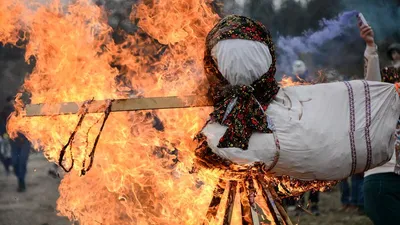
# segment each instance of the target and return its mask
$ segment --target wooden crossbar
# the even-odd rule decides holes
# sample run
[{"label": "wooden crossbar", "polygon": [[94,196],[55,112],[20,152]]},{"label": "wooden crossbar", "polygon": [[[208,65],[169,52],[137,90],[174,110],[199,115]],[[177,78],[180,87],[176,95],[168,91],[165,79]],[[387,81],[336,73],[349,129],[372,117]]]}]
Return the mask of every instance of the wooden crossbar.
[{"label": "wooden crossbar", "polygon": [[[206,96],[185,96],[181,97],[175,96],[169,97],[159,97],[139,98],[123,99],[113,100],[111,103],[111,112],[132,111],[145,110],[168,109],[200,107],[205,107],[213,105]],[[31,117],[36,116],[49,116],[56,115],[77,114],[84,103],[82,102],[66,102],[68,103],[50,104],[30,104],[25,106],[25,116]],[[108,105],[109,100],[93,100],[88,106],[88,113],[99,113],[104,112],[105,107]]]}]

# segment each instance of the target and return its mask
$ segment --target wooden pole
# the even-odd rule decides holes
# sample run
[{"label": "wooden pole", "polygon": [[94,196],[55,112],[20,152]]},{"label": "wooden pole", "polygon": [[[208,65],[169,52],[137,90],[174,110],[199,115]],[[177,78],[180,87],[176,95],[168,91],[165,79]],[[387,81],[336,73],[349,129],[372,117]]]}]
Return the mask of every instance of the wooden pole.
[{"label": "wooden pole", "polygon": [[241,180],[239,189],[240,191],[240,198],[242,218],[242,225],[254,225],[253,217],[252,214],[252,210],[250,200],[248,194],[248,189],[244,181],[242,181]]},{"label": "wooden pole", "polygon": [[[215,219],[221,204],[222,197],[224,193],[227,186],[229,187],[227,182],[221,179],[220,179],[217,185],[214,190],[212,199],[207,212],[206,217],[209,223],[213,218],[214,219]],[[203,223],[203,225],[208,224],[208,223]]]},{"label": "wooden pole", "polygon": [[[183,96],[181,97],[175,96],[169,97],[158,97],[142,98],[120,99],[111,101],[111,112],[132,111],[144,110],[167,109],[181,108],[200,107],[212,106],[213,105],[206,96]],[[78,114],[84,102],[66,102],[68,103],[48,104],[34,104],[26,105],[24,115],[29,117],[36,116],[50,116],[55,115]],[[109,104],[110,100],[96,100],[88,104],[88,113],[102,113]]]},{"label": "wooden pole", "polygon": [[237,186],[237,181],[229,181],[229,190],[228,197],[225,209],[226,210],[224,216],[223,225],[231,225],[231,221],[233,213],[233,210],[235,202]]}]

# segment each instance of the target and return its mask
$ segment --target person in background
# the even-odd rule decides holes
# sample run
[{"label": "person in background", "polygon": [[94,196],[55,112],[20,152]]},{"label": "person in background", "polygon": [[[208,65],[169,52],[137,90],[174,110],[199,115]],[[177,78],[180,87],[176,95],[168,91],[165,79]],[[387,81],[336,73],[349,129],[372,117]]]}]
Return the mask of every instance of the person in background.
[{"label": "person in background", "polygon": [[349,184],[348,179],[343,180],[340,184],[341,198],[342,208],[339,210],[342,211],[351,212],[356,211],[360,214],[363,214],[364,202],[363,184],[364,180],[364,175],[362,174],[356,174],[352,176],[351,177],[351,187]]},{"label": "person in background", "polygon": [[310,82],[312,81],[312,77],[309,74],[309,72],[304,62],[305,61],[299,60],[295,60],[292,65],[293,81],[298,82]]},{"label": "person in background", "polygon": [[31,147],[29,140],[22,134],[18,133],[17,137],[13,140],[11,141],[12,153],[12,163],[14,171],[15,174],[18,180],[18,187],[17,191],[20,192],[24,192],[26,189],[25,178],[27,171],[27,165]]},{"label": "person in background", "polygon": [[[31,149],[31,145],[28,139],[21,133],[17,133],[17,135],[14,139],[10,140],[11,150],[11,159],[14,173],[17,178],[18,182],[18,186],[17,191],[20,192],[24,192],[26,189],[25,178],[27,170],[27,165],[29,156]],[[9,116],[14,110],[14,97],[11,96],[7,98],[7,103],[4,108],[2,112],[2,119],[6,121]]]},{"label": "person in background", "polygon": [[12,163],[12,151],[10,141],[8,134],[5,133],[3,136],[0,136],[0,152],[1,160],[4,166],[6,173],[7,177],[10,173],[10,167]]},{"label": "person in background", "polygon": [[[400,147],[400,139],[399,135],[400,131],[400,120],[397,125],[397,139],[393,151],[395,152],[390,161],[383,165],[365,172],[364,185],[364,206],[365,212],[369,218],[373,221],[375,225],[391,225],[400,224],[400,175],[398,175],[400,171],[399,157]],[[400,82],[400,44],[394,44],[390,46],[387,53],[392,62],[392,66],[386,67],[380,72],[379,59],[377,51],[377,47],[374,40],[374,34],[371,26],[360,24],[360,35],[365,41],[367,45],[366,50],[364,54],[365,58],[365,78],[368,80],[381,81],[392,83]]]},{"label": "person in background", "polygon": [[7,120],[9,116],[14,110],[13,103],[14,97],[12,96],[8,96],[6,99],[6,103],[0,114],[0,134],[2,134],[6,133],[6,126]]}]

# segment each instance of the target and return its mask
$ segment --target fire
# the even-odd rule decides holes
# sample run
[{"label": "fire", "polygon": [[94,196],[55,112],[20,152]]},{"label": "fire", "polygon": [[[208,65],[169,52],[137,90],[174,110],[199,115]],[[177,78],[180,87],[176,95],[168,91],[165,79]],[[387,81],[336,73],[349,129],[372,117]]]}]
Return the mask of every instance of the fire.
[{"label": "fire", "polygon": [[[54,0],[48,2],[16,0],[0,2],[0,43],[5,44],[16,44],[19,38],[26,38],[26,60],[35,57],[35,68],[25,81],[23,90],[30,93],[32,103],[43,103],[78,102],[93,99],[97,100],[133,97],[179,96],[205,93],[206,83],[202,65],[205,37],[218,18],[211,8],[212,0],[166,0],[160,1],[144,0],[134,7],[131,20],[138,20],[139,31],[133,35],[124,34],[125,42],[116,44],[111,37],[112,30],[107,23],[107,13],[89,0],[64,1]],[[202,127],[210,112],[210,108],[196,109],[162,110],[146,112],[111,113],[96,149],[94,167],[83,177],[79,171],[88,165],[89,153],[101,126],[102,114],[87,115],[77,132],[71,148],[67,150],[63,165],[74,169],[63,178],[59,188],[60,196],[56,204],[60,214],[83,224],[197,224],[206,219],[206,213],[221,171],[202,170],[192,173],[196,144],[192,138]],[[17,100],[16,111],[8,121],[8,130],[12,136],[21,131],[30,139],[37,149],[42,148],[49,161],[58,161],[61,148],[66,144],[79,119],[77,115],[69,115],[46,117],[24,117],[18,112],[22,111],[23,103]],[[155,129],[153,123],[155,115],[164,123],[163,131]],[[285,78],[280,85],[287,86],[295,84],[290,78]],[[223,213],[219,212],[215,221],[206,224],[215,224],[222,219]],[[241,218],[235,216],[233,224],[240,224]],[[281,184],[292,182],[281,180]]]},{"label": "fire", "polygon": [[[26,60],[33,56],[36,61],[35,68],[23,85],[23,90],[32,94],[32,103],[57,103],[61,102],[126,98],[125,90],[129,89],[141,96],[160,96],[187,95],[203,91],[198,88],[204,81],[202,62],[205,36],[218,17],[211,9],[209,0],[192,0],[144,1],[136,6],[131,17],[139,20],[140,31],[136,35],[128,36],[123,44],[114,43],[110,35],[112,30],[107,24],[106,11],[87,0],[79,0],[68,4],[57,1],[39,5],[22,1],[1,1],[0,42],[15,44],[20,30],[24,31],[29,42],[26,46]],[[60,197],[57,202],[57,208],[61,215],[67,216],[72,220],[79,220],[81,224],[198,224],[205,216],[219,172],[202,170],[194,174],[188,173],[192,168],[196,144],[191,140],[204,123],[211,109],[161,110],[154,112],[163,123],[164,131],[153,129],[153,120],[144,112],[114,113],[110,115],[97,148],[93,168],[84,176],[80,176],[80,171],[85,159],[87,167],[89,151],[99,130],[101,115],[87,115],[76,135],[71,152],[67,149],[64,165],[68,168],[74,161],[74,169],[63,178],[60,188]],[[60,150],[67,142],[78,121],[78,115],[26,118],[14,113],[8,123],[8,131],[12,134],[22,132],[33,142],[36,148],[42,147],[47,158],[57,162]],[[156,151],[161,148],[178,149],[178,163],[171,162],[171,157],[166,153],[162,158]],[[120,65],[120,71],[109,65]]]},{"label": "fire", "polygon": [[[20,30],[21,26],[18,22],[19,19],[22,11],[22,7],[20,5],[13,3],[4,1],[0,1],[0,12],[2,12],[2,16],[0,18],[0,43],[7,43],[16,44],[16,43],[18,39],[18,31]],[[7,12],[8,13],[3,13],[3,12]]]},{"label": "fire", "polygon": [[299,81],[294,81],[293,78],[288,76],[284,75],[281,81],[279,82],[280,86],[285,87],[301,85],[307,85],[312,83],[306,82],[307,81],[300,79],[302,78],[297,77]]}]

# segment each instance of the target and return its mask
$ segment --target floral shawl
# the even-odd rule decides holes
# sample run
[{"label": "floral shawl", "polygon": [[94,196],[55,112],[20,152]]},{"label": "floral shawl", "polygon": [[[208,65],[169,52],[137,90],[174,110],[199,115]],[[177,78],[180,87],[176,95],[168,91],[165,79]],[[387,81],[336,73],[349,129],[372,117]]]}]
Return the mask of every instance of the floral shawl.
[{"label": "floral shawl", "polygon": [[[257,132],[270,133],[271,131],[268,127],[267,117],[265,113],[270,102],[278,92],[279,88],[274,76],[276,71],[276,63],[275,50],[270,33],[261,23],[252,20],[244,16],[230,15],[221,20],[209,33],[206,40],[206,50],[204,60],[205,71],[210,85],[209,94],[214,104],[214,110],[211,114],[211,120],[229,127],[226,132],[220,140],[218,147],[222,148],[231,147],[239,148],[246,150],[248,147],[249,140],[253,132]],[[262,43],[268,46],[272,58],[272,62],[268,72],[264,74],[250,85],[232,86],[221,74],[212,56],[211,52],[213,48],[219,41],[228,39],[241,39],[257,41]],[[232,109],[230,103],[236,98],[236,103]]]}]

